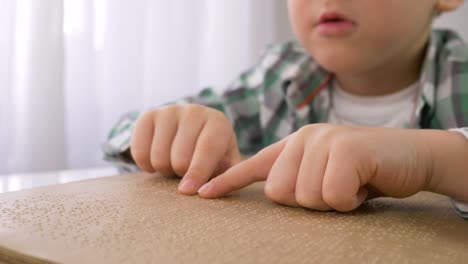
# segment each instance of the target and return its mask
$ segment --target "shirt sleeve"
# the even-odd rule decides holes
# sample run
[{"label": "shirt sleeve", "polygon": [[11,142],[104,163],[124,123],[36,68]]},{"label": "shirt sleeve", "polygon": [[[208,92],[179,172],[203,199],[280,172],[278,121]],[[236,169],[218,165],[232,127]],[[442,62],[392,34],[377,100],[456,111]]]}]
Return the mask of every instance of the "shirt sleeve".
[{"label": "shirt sleeve", "polygon": [[[273,65],[277,65],[280,58],[277,47],[270,46],[263,54],[258,64],[242,74],[236,79],[231,84],[221,95],[211,88],[207,88],[203,90],[197,95],[188,97],[172,103],[177,104],[189,103],[202,105],[222,111],[231,122],[235,132],[240,152],[246,155],[250,155],[255,153],[263,147],[262,132],[260,117],[261,99],[265,83],[268,83],[269,79],[278,79],[278,73],[271,70]],[[123,172],[133,172],[138,170],[131,157],[129,149],[132,131],[141,111],[135,111],[123,115],[119,121],[114,125],[109,134],[106,141],[103,145],[104,159],[113,163]]]},{"label": "shirt sleeve", "polygon": [[456,211],[459,215],[467,220],[468,220],[468,204],[459,202],[454,200],[452,200],[454,206]]},{"label": "shirt sleeve", "polygon": [[112,128],[107,138],[106,142],[102,145],[102,149],[104,154],[104,160],[108,161],[117,167],[120,173],[128,173],[140,171],[136,165],[131,157],[129,150],[131,135],[133,128],[140,114],[139,110],[124,114]]},{"label": "shirt sleeve", "polygon": [[[432,57],[426,58],[427,71],[425,76],[430,80],[425,87],[426,89],[423,97],[426,102],[432,102],[432,111],[426,111],[431,120],[432,118],[430,127],[434,129],[445,129],[463,134],[468,139],[468,73],[468,44],[464,41],[454,32],[445,30],[441,31],[437,31],[432,40]],[[468,219],[468,210],[467,205],[456,201],[452,201],[457,213],[463,217]],[[431,92],[430,88],[434,89],[433,93]]]},{"label": "shirt sleeve", "polygon": [[[468,220],[468,203],[463,203],[452,199],[452,203],[456,211],[459,215],[467,220]],[[462,134],[468,139],[468,127],[466,127],[462,128],[450,129],[450,131],[458,132]]]}]

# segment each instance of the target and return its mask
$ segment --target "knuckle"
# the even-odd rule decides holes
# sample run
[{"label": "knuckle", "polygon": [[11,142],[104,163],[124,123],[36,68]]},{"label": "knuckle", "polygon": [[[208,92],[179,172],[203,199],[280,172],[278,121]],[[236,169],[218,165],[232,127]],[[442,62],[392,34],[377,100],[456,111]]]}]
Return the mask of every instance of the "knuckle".
[{"label": "knuckle", "polygon": [[144,152],[134,148],[131,148],[131,155],[135,162],[139,167],[144,167],[148,162],[149,158],[147,154],[147,153]]},{"label": "knuckle", "polygon": [[333,142],[333,148],[337,150],[339,152],[337,153],[346,154],[351,154],[356,151],[355,146],[357,141],[351,137],[346,135],[342,135],[337,137],[336,137],[334,141]]},{"label": "knuckle", "polygon": [[151,161],[152,168],[158,171],[165,172],[169,172],[171,171],[171,167],[168,160],[157,157],[153,158],[152,156]]},{"label": "knuckle", "polygon": [[132,157],[135,161],[135,162],[139,163],[144,160],[147,159],[148,159],[148,154],[142,151],[136,147],[132,145],[130,148],[130,152]]},{"label": "knuckle", "polygon": [[316,130],[317,130],[317,124],[313,124],[311,125],[307,125],[300,128],[297,132],[298,135],[305,135],[310,133]]},{"label": "knuckle", "polygon": [[328,210],[329,210],[328,206],[326,205],[321,196],[322,195],[311,195],[304,192],[296,192],[295,197],[297,203],[302,206],[306,208],[323,211]]},{"label": "knuckle", "polygon": [[210,108],[211,109],[207,109],[208,113],[210,119],[219,122],[229,123],[229,121],[225,114],[222,112],[216,109]]},{"label": "knuckle", "polygon": [[310,132],[325,129],[323,128],[327,128],[331,126],[330,124],[319,123],[316,123],[312,124],[306,125],[302,127],[297,131],[304,132]]},{"label": "knuckle", "polygon": [[328,190],[324,190],[323,194],[323,198],[326,203],[327,204],[334,209],[338,211],[345,212],[346,212],[350,211],[354,209],[352,204],[351,201],[342,195],[334,189],[330,189]]},{"label": "knuckle", "polygon": [[152,122],[155,118],[157,114],[157,111],[145,111],[139,116],[135,124],[135,127],[145,126],[147,123]]},{"label": "knuckle", "polygon": [[182,106],[182,107],[184,114],[191,115],[199,115],[205,112],[206,111],[206,107],[201,105],[195,104],[186,104]]},{"label": "knuckle", "polygon": [[149,119],[153,116],[154,112],[152,111],[146,111],[142,113],[139,117],[137,121],[138,122],[142,122]]},{"label": "knuckle", "polygon": [[200,119],[200,117],[202,114],[202,112],[197,106],[193,105],[188,105],[183,108],[182,115],[183,119],[190,120],[190,122],[192,122]]},{"label": "knuckle", "polygon": [[211,140],[207,141],[201,142],[200,143],[197,147],[198,151],[202,153],[210,155],[217,154],[218,146],[218,145],[215,141]]},{"label": "knuckle", "polygon": [[182,176],[186,174],[188,170],[189,166],[189,162],[185,160],[180,158],[177,158],[172,160],[172,167],[174,171],[177,175]]},{"label": "knuckle", "polygon": [[298,134],[302,136],[306,136],[312,134],[313,134],[315,138],[319,138],[323,140],[327,140],[332,138],[332,137],[336,136],[338,129],[338,127],[334,125],[330,124],[310,124],[312,125],[307,125],[298,130]]},{"label": "knuckle", "polygon": [[288,193],[284,190],[281,188],[279,188],[272,184],[269,184],[267,183],[264,188],[264,192],[267,197],[273,201],[277,203],[283,204],[284,203],[287,201]]},{"label": "knuckle", "polygon": [[227,120],[227,119],[224,113],[218,110],[214,109],[210,109],[210,113],[215,117],[223,120]]},{"label": "knuckle", "polygon": [[189,104],[184,106],[184,113],[183,111],[184,118],[188,119],[192,121],[202,121],[200,122],[208,121],[223,122],[228,121],[224,114],[220,111],[205,106],[193,104]]},{"label": "knuckle", "polygon": [[210,175],[204,175],[205,173],[203,169],[197,166],[193,166],[189,167],[186,175],[192,179],[196,180],[200,180],[206,177],[207,176],[212,176]]},{"label": "knuckle", "polygon": [[175,105],[170,105],[162,107],[154,111],[158,115],[166,116],[170,116],[178,113],[180,107],[181,106],[173,104]]}]

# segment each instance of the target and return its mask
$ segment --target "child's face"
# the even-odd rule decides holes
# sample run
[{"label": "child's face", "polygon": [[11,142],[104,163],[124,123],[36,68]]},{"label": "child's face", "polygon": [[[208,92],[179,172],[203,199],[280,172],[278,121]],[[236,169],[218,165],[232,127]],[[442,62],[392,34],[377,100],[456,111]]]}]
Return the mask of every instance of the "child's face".
[{"label": "child's face", "polygon": [[448,11],[441,10],[439,1],[452,2],[464,2],[460,0],[321,0],[289,0],[289,10],[292,27],[298,39],[319,64],[328,70],[335,73],[362,73],[370,71],[374,68],[391,64],[392,59],[397,58],[408,57],[424,48],[427,42],[435,10]]}]

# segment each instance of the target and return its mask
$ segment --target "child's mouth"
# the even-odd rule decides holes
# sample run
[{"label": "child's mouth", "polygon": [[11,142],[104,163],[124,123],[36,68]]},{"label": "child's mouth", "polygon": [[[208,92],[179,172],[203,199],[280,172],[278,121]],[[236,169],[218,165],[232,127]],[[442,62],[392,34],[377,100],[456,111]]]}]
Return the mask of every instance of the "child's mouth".
[{"label": "child's mouth", "polygon": [[316,24],[316,28],[321,35],[328,36],[343,36],[348,34],[352,32],[356,27],[356,23],[350,19],[343,15],[337,12],[326,12],[321,15],[318,20]]}]

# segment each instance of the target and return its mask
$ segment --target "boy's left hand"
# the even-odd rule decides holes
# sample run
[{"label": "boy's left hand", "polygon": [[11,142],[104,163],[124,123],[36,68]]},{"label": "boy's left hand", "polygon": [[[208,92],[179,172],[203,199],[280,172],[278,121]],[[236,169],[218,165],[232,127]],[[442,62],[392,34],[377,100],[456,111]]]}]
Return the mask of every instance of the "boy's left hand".
[{"label": "boy's left hand", "polygon": [[340,211],[350,211],[360,206],[365,200],[376,196],[407,197],[428,188],[431,180],[432,166],[431,150],[421,137],[417,130],[340,126],[325,124],[316,124],[306,126],[279,142],[266,148],[251,158],[238,164],[219,176],[213,179],[199,190],[200,196],[206,198],[220,197],[258,181],[266,181],[265,194],[274,201],[283,204],[325,211],[334,209]]}]

